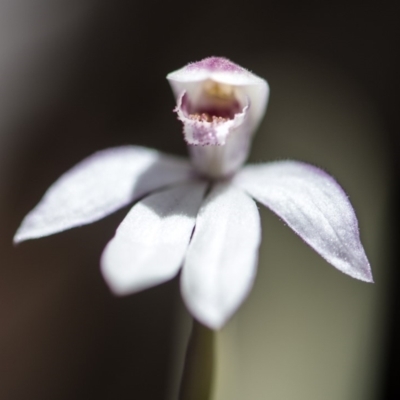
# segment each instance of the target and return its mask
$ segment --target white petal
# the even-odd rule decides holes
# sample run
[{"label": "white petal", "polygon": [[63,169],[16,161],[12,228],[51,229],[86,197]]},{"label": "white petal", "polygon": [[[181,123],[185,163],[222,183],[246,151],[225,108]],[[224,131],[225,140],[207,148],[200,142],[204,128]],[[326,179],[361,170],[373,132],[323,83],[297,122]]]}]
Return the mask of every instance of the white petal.
[{"label": "white petal", "polygon": [[154,150],[133,146],[126,146],[100,151],[85,159],[60,177],[48,190],[40,202],[24,219],[14,238],[15,242],[42,237],[74,227],[90,223],[102,218],[154,189],[173,183],[188,180],[191,174],[191,168],[188,163],[172,156],[166,156]]},{"label": "white petal", "polygon": [[213,329],[218,329],[225,323],[241,304],[251,289],[256,272],[261,232],[258,210],[253,200],[242,191],[227,184],[218,184],[211,192],[200,209],[193,238],[188,250],[183,268],[181,286],[182,294],[187,306],[193,315],[202,323]]},{"label": "white petal", "polygon": [[204,195],[206,184],[202,182],[194,182],[180,185],[148,197],[136,204],[131,210],[118,228],[115,236],[108,244],[103,253],[101,264],[103,275],[110,288],[117,294],[126,294],[138,291],[158,284],[170,279],[175,276],[181,266],[195,223],[196,216]]},{"label": "white petal", "polygon": [[303,163],[291,161],[282,161],[244,168],[235,179],[235,183],[245,190],[257,200],[268,207],[280,217],[307,243],[331,264],[341,271],[353,277],[363,281],[372,282],[372,275],[369,263],[360,240],[357,218],[348,198],[342,189],[334,179],[323,171],[315,167]]}]

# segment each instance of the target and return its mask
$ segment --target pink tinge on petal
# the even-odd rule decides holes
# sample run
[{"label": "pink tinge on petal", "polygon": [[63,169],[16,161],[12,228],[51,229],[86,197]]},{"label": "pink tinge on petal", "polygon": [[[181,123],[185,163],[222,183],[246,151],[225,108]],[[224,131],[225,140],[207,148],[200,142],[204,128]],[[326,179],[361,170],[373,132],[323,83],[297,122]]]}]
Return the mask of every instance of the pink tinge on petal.
[{"label": "pink tinge on petal", "polygon": [[353,208],[346,194],[336,181],[327,173],[316,167],[304,163],[292,161],[278,161],[265,164],[247,166],[234,178],[234,183],[246,191],[252,196],[274,212],[308,244],[337,269],[357,279],[368,282],[373,281],[370,265],[360,240],[358,222]]},{"label": "pink tinge on petal", "polygon": [[211,72],[242,72],[246,71],[245,69],[225,58],[221,57],[209,57],[197,62],[191,63],[186,67],[188,70],[192,70],[205,69]]},{"label": "pink tinge on petal", "polygon": [[183,123],[185,140],[190,145],[199,145],[203,146],[208,145],[224,145],[230,133],[235,129],[240,127],[244,122],[247,116],[249,105],[244,106],[241,110],[237,103],[230,109],[217,110],[207,109],[200,109],[192,112],[187,94],[184,91],[178,99],[176,108],[174,110],[177,114],[179,120]]}]

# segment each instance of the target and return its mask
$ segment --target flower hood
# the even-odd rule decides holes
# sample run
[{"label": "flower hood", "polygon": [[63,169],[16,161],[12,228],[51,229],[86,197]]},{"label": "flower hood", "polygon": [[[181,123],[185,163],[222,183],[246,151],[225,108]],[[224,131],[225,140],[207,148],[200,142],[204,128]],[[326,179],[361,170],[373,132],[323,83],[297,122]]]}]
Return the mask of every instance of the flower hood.
[{"label": "flower hood", "polygon": [[184,137],[188,145],[193,164],[199,172],[211,178],[217,178],[229,176],[238,170],[245,161],[249,153],[252,136],[264,115],[269,95],[269,87],[266,81],[225,58],[210,57],[198,62],[192,63],[167,75],[177,101],[177,105],[175,109],[179,119],[183,124]]}]

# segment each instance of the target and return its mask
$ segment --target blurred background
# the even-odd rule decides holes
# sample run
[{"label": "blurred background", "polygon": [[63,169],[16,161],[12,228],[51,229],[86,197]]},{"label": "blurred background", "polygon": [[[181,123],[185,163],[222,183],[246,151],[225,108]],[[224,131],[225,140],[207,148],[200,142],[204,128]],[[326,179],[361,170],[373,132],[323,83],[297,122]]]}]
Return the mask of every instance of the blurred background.
[{"label": "blurred background", "polygon": [[99,272],[99,255],[129,208],[91,225],[13,247],[12,238],[23,217],[62,173],[96,150],[123,144],[138,144],[181,155],[186,154],[181,128],[172,111],[175,102],[164,76],[187,63],[212,55],[225,56],[268,80],[272,91],[268,111],[254,142],[251,162],[293,158],[318,165],[334,175],[347,191],[359,217],[362,240],[371,262],[376,284],[370,285],[350,279],[329,266],[267,210],[261,209],[263,235],[258,276],[250,297],[217,337],[213,399],[371,400],[400,398],[398,239],[399,167],[397,160],[400,122],[398,108],[400,57],[399,3],[394,1],[369,5],[351,1],[324,2],[208,0],[200,2],[150,0],[143,2],[116,0],[1,0],[0,5],[0,399],[174,399],[191,321],[180,299],[178,279],[125,299],[112,297]]}]

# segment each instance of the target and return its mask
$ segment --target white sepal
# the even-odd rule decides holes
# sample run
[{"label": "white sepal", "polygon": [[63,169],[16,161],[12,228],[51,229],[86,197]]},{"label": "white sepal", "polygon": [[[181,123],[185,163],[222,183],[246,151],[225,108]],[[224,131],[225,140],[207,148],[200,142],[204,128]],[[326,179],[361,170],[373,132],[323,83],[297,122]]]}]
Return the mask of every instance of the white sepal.
[{"label": "white sepal", "polygon": [[164,191],[153,194],[136,204],[128,214],[118,228],[114,237],[107,245],[102,255],[101,264],[103,276],[114,293],[121,295],[136,292],[161,283],[170,279],[176,275],[182,264],[187,247],[195,224],[196,216],[204,195],[206,185],[203,181],[180,185]]},{"label": "white sepal", "polygon": [[234,183],[241,187],[257,200],[269,208],[281,218],[308,244],[337,269],[357,279],[368,282],[373,281],[370,265],[360,241],[358,223],[353,207],[344,191],[332,177],[320,169],[304,163],[292,161],[281,161],[264,164],[246,166],[235,178]]},{"label": "white sepal", "polygon": [[30,239],[42,237],[99,220],[147,193],[166,185],[191,179],[192,169],[189,163],[178,158],[164,155],[157,151],[137,146],[124,146],[100,151],[87,158],[65,173],[49,188],[37,206],[25,217],[14,238],[15,243]]},{"label": "white sepal", "polygon": [[256,274],[259,247],[261,236],[260,218],[255,202],[244,192],[228,184],[217,184],[213,189],[202,205],[197,218],[195,231],[186,256],[181,279],[181,288],[184,301],[194,317],[207,326],[213,329],[220,329],[238,308],[250,291]]}]

